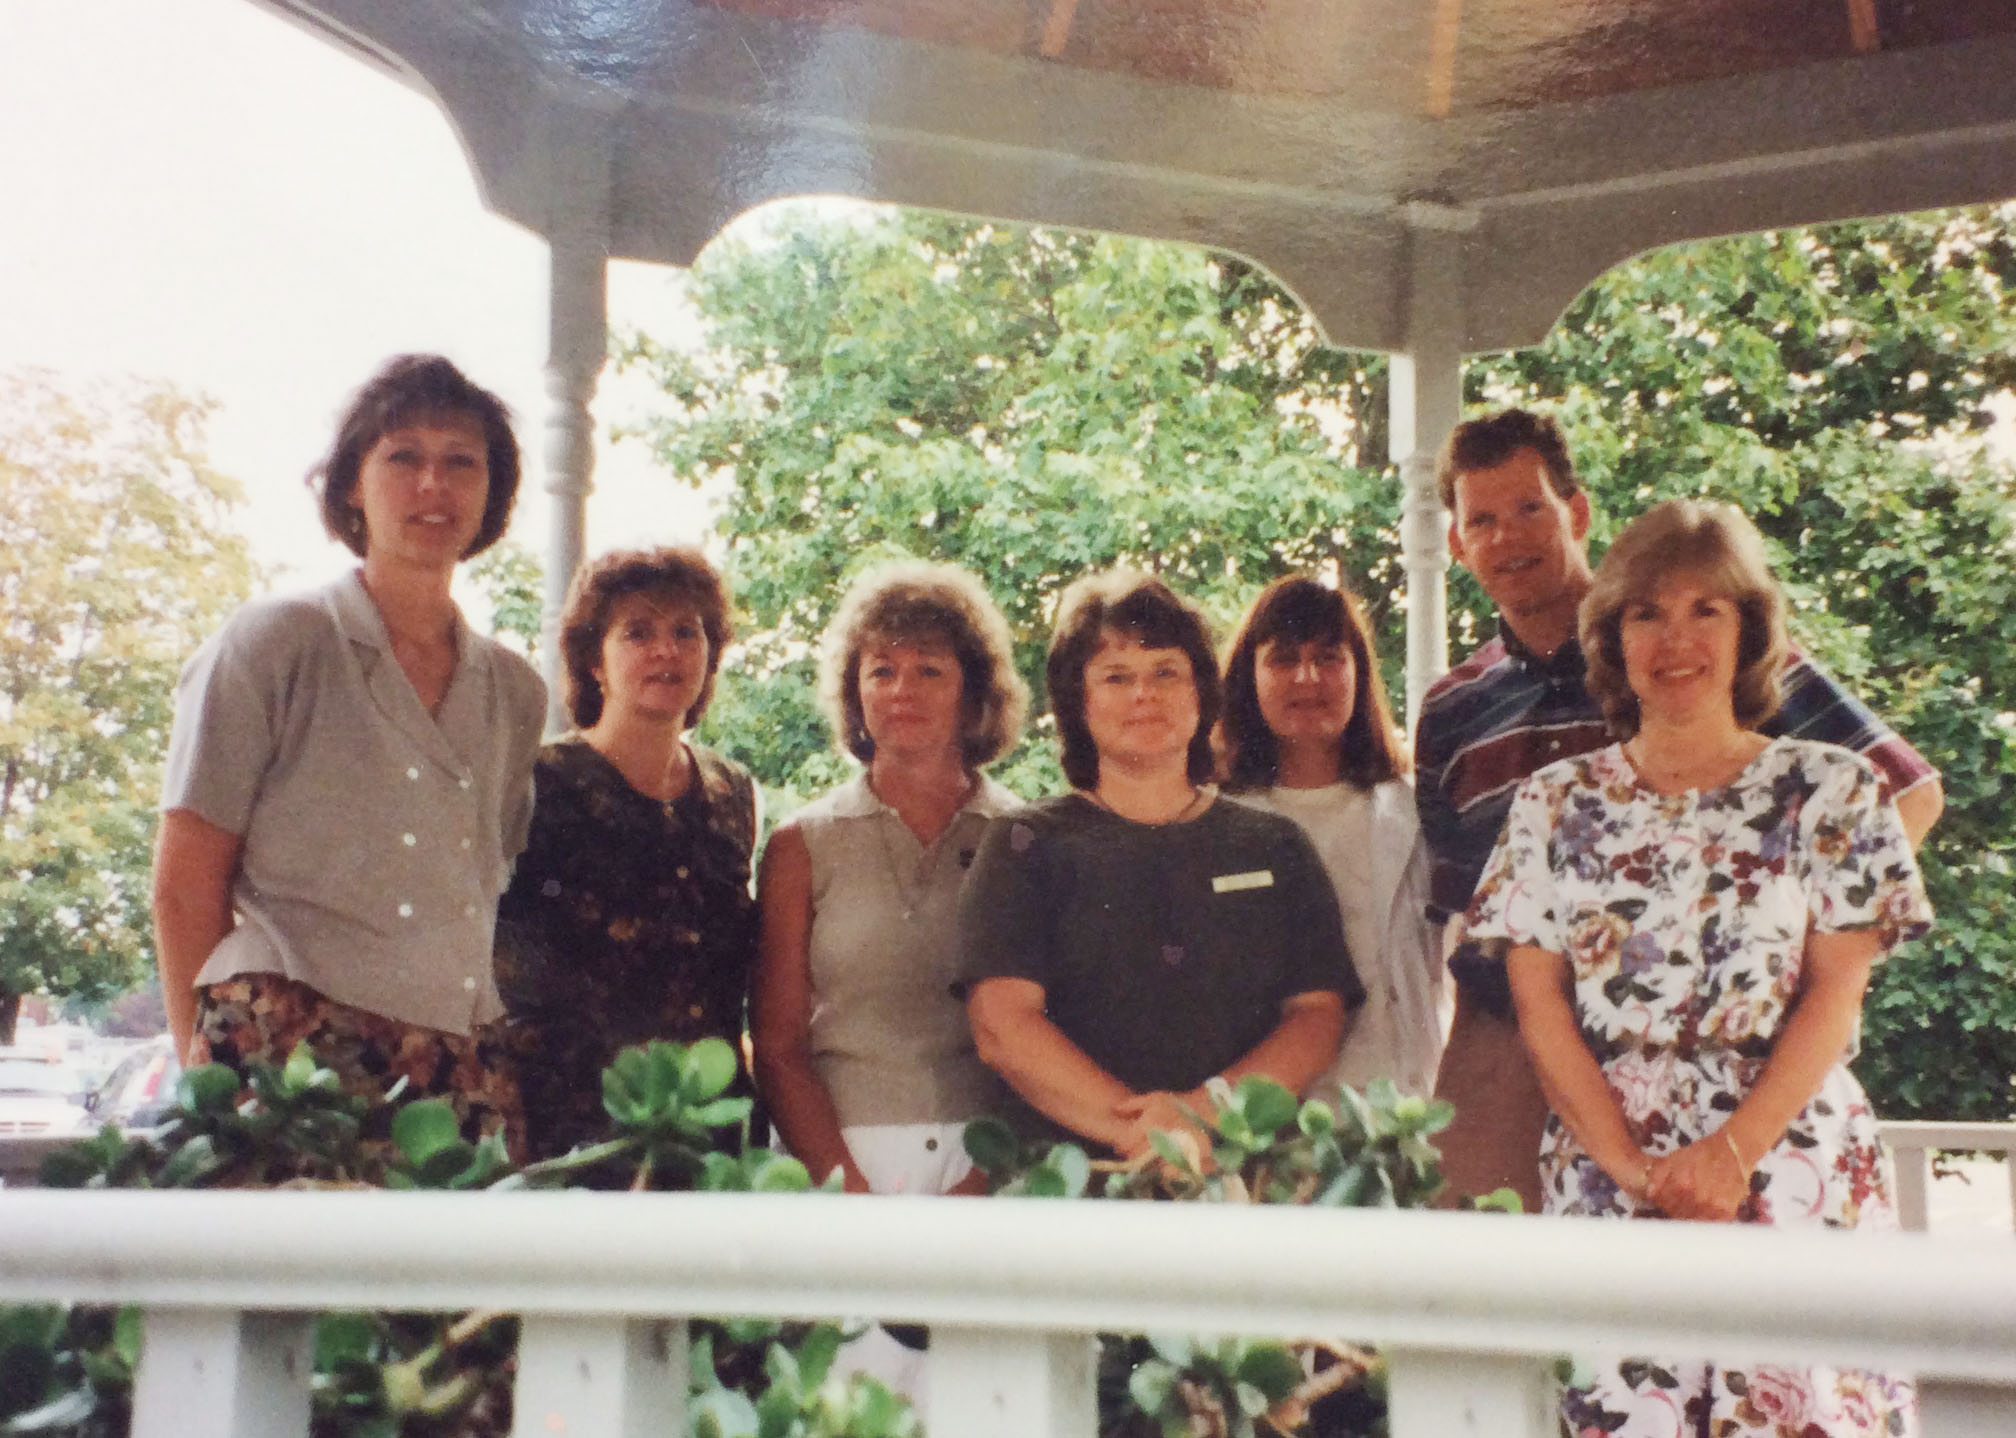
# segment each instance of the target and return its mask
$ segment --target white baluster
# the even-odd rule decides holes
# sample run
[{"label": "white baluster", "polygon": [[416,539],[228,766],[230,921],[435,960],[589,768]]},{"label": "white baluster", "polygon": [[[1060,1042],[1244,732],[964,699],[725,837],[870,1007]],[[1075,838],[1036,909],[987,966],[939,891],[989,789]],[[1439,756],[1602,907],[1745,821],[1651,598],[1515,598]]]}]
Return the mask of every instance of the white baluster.
[{"label": "white baluster", "polygon": [[1906,1231],[1923,1232],[1929,1231],[1929,1201],[1932,1178],[1932,1149],[1916,1145],[1902,1146],[1893,1137],[1891,1141],[1896,1177],[1898,1218],[1901,1225]]},{"label": "white baluster", "polygon": [[1527,1357],[1496,1357],[1454,1351],[1385,1348],[1389,1371],[1389,1425],[1393,1438],[1552,1438],[1558,1431],[1556,1390],[1546,1361]]},{"label": "white baluster", "polygon": [[1923,1379],[1919,1380],[1920,1424],[1924,1438],[2007,1438],[2016,1431],[2016,1388],[1964,1382]]},{"label": "white baluster", "polygon": [[153,1309],[146,1313],[142,1353],[136,1374],[132,1428],[133,1438],[306,1438],[309,1425],[309,1385],[312,1374],[312,1318],[300,1314],[208,1309]]},{"label": "white baluster", "polygon": [[526,1317],[522,1323],[514,1401],[515,1438],[682,1438],[686,1432],[687,1338],[684,1322],[592,1317]]},{"label": "white baluster", "polygon": [[1083,1333],[932,1325],[927,1374],[926,1430],[931,1434],[960,1438],[1093,1438],[1096,1429],[1095,1338]]}]

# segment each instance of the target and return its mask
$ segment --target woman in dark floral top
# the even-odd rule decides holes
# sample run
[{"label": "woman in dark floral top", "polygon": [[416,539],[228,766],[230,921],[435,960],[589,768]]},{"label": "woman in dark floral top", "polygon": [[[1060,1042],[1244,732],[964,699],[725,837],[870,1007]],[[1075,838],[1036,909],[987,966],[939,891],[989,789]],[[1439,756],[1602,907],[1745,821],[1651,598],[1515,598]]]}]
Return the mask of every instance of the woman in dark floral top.
[{"label": "woman in dark floral top", "polygon": [[[606,1134],[599,1076],[622,1048],[656,1039],[723,1038],[740,1053],[756,928],[748,875],[757,824],[753,784],[741,767],[683,738],[707,708],[729,626],[726,588],[712,565],[696,550],[677,548],[607,554],[576,576],[561,621],[568,705],[577,730],[543,748],[535,770],[536,798],[530,839],[500,906],[496,977],[510,1017],[532,1158],[555,1156]],[[735,1091],[754,1094],[745,1072]]]}]

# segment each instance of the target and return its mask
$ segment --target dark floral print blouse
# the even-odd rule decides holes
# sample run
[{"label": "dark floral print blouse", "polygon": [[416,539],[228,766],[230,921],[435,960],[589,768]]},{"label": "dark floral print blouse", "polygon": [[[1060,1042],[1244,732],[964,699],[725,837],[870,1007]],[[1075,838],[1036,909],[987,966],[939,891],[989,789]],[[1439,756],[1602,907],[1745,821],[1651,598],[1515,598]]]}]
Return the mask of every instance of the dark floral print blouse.
[{"label": "dark floral print blouse", "polygon": [[[622,1048],[656,1039],[690,1042],[709,1035],[729,1041],[741,1060],[745,1010],[755,951],[755,912],[749,881],[756,826],[754,786],[745,770],[706,749],[690,745],[698,780],[678,799],[663,803],[635,790],[612,764],[576,734],[544,746],[535,767],[536,799],[529,840],[500,904],[496,961],[525,1107],[529,1154],[535,1161],[608,1136],[601,1096],[601,1072]],[[754,1096],[747,1071],[738,1077],[736,1092]]]}]

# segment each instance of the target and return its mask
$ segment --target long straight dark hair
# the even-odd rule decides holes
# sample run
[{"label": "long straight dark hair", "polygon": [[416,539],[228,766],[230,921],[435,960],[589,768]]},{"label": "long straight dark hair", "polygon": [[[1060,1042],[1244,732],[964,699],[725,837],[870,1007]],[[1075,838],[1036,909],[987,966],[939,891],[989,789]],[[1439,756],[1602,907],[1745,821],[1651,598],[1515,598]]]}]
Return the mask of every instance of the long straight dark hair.
[{"label": "long straight dark hair", "polygon": [[1233,639],[1224,665],[1225,707],[1218,731],[1222,774],[1228,790],[1264,788],[1278,781],[1279,745],[1261,712],[1257,694],[1256,667],[1259,650],[1271,640],[1341,644],[1350,654],[1355,670],[1353,709],[1338,745],[1339,777],[1363,789],[1400,776],[1409,766],[1371,644],[1370,628],[1358,599],[1347,590],[1334,590],[1305,575],[1288,575],[1274,581],[1254,600]]}]

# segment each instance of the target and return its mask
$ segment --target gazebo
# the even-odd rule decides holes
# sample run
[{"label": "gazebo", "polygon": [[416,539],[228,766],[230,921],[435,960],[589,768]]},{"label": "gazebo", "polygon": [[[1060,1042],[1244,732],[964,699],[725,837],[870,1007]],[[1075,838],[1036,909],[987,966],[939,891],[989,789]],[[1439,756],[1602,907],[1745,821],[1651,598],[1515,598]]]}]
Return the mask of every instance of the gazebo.
[{"label": "gazebo", "polygon": [[734,216],[767,200],[823,194],[1196,243],[1257,261],[1298,295],[1331,343],[1392,354],[1391,447],[1408,491],[1401,537],[1409,580],[1408,694],[1418,696],[1446,664],[1444,516],[1432,486],[1432,450],[1459,414],[1461,356],[1535,343],[1578,291],[1619,260],[1660,243],[1780,226],[2016,196],[2016,6],[2000,0],[1403,0],[315,0],[256,0],[434,98],[458,133],[487,204],[551,244],[548,473],[553,508],[547,622],[579,560],[594,454],[589,410],[606,350],[605,264],[611,258],[684,265]]}]

